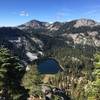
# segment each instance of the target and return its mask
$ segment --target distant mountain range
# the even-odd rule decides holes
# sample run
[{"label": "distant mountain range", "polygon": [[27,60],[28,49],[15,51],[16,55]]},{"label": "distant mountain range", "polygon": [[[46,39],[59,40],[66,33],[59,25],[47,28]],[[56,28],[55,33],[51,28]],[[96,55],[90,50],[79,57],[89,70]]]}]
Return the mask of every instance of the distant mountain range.
[{"label": "distant mountain range", "polygon": [[78,45],[85,45],[95,47],[93,48],[100,47],[100,23],[97,22],[93,20],[89,19],[77,19],[79,20],[75,20],[68,22],[55,22],[51,24],[47,22],[43,22],[35,20],[32,20],[26,23],[13,28],[14,27],[1,27],[0,30],[0,46],[4,46],[10,49],[14,54],[19,56],[19,58],[27,62],[30,61],[30,57],[26,54],[28,53],[33,54],[38,57],[44,53],[45,53],[45,51],[49,49],[49,50],[52,49],[66,46],[70,46],[74,47]]},{"label": "distant mountain range", "polygon": [[28,32],[32,35],[36,34],[40,35],[41,34],[52,37],[52,38],[56,38],[62,40],[64,40],[65,43],[70,44],[70,43],[77,44],[83,43],[84,44],[90,45],[92,44],[88,41],[92,40],[90,41],[95,43],[93,44],[98,47],[100,46],[100,23],[97,22],[93,20],[89,19],[77,19],[79,20],[75,20],[68,22],[62,22],[64,23],[59,22],[55,22],[51,24],[46,22],[41,22],[36,20],[32,20],[32,21],[26,23],[19,26],[17,27],[20,29],[26,32]]}]

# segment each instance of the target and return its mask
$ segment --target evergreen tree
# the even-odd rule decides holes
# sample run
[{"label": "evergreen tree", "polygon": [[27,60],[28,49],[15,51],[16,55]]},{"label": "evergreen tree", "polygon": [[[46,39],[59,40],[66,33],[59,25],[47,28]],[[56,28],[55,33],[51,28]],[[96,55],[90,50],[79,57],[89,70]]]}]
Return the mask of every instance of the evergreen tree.
[{"label": "evergreen tree", "polygon": [[19,100],[23,98],[23,100],[26,100],[27,92],[24,88],[25,87],[22,87],[20,83],[21,83],[21,79],[23,75],[24,71],[22,70],[22,66],[20,64],[18,59],[10,54],[9,50],[8,50],[5,48],[0,48],[0,85],[1,95],[4,99],[5,97],[5,100]]},{"label": "evergreen tree", "polygon": [[42,77],[39,73],[37,69],[37,66],[36,65],[32,65],[31,67],[30,65],[30,70],[26,72],[22,80],[22,82],[23,86],[27,89],[29,89],[29,94],[31,94],[35,91],[40,92],[41,91],[40,87],[41,89]]}]

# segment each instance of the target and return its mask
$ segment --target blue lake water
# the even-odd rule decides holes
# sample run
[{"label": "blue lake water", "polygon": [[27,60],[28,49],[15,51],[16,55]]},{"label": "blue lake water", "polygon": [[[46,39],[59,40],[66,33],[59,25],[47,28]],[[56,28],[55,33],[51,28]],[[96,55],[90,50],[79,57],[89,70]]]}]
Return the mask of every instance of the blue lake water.
[{"label": "blue lake water", "polygon": [[44,60],[39,63],[38,65],[38,69],[41,74],[55,74],[59,72],[59,71],[63,71],[62,70],[58,63],[55,59],[50,58],[45,60]]}]

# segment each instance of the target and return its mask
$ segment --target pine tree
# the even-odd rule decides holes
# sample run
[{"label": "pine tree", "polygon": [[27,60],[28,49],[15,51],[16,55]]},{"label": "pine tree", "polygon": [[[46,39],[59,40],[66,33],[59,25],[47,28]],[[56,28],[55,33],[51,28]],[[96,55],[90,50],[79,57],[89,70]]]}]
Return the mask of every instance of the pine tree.
[{"label": "pine tree", "polygon": [[27,93],[25,89],[24,90],[24,86],[23,88],[20,83],[21,83],[22,74],[24,71],[22,70],[22,66],[20,64],[18,59],[10,54],[9,50],[8,50],[5,48],[0,48],[0,88],[2,97],[6,98],[4,99],[7,100],[18,100],[24,98],[24,99],[25,100],[25,97],[28,95],[26,95]]},{"label": "pine tree", "polygon": [[27,89],[29,89],[29,94],[31,94],[35,91],[40,91],[41,84],[42,82],[42,78],[37,69],[37,66],[36,65],[32,65],[31,67],[30,65],[30,70],[26,72],[22,80],[22,82],[23,86]]}]

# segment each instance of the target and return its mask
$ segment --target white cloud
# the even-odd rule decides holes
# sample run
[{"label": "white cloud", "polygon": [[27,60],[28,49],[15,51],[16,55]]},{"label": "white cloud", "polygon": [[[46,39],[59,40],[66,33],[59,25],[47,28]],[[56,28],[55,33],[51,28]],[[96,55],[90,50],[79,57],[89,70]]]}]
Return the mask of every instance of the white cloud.
[{"label": "white cloud", "polygon": [[60,16],[65,16],[66,14],[66,12],[58,12],[57,15]]},{"label": "white cloud", "polygon": [[25,16],[28,17],[29,15],[29,13],[23,10],[24,11],[20,11],[19,15],[21,16]]},{"label": "white cloud", "polygon": [[69,15],[70,17],[70,13],[66,11],[60,11],[56,13],[55,18],[57,20],[61,20],[68,17]]},{"label": "white cloud", "polygon": [[12,12],[12,14],[19,16],[24,16],[28,17],[29,15],[29,13],[27,11],[23,10],[22,11],[16,12]]},{"label": "white cloud", "polygon": [[94,14],[98,12],[98,10],[89,10],[91,11],[87,11],[87,12],[83,14],[86,15],[90,15]]}]

